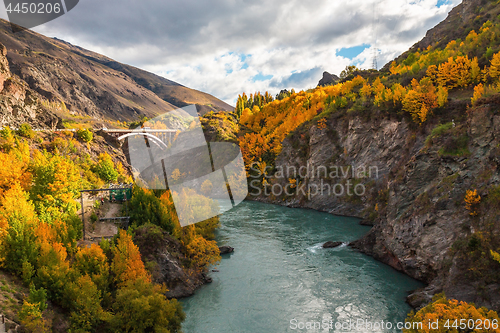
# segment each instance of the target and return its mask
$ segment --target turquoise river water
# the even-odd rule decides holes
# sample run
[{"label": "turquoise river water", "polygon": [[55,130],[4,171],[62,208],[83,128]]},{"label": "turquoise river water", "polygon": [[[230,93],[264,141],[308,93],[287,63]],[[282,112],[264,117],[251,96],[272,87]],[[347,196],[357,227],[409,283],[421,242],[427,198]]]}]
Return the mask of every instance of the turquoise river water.
[{"label": "turquoise river water", "polygon": [[222,256],[221,262],[214,269],[219,271],[210,273],[213,282],[202,287],[192,297],[182,300],[186,316],[183,326],[184,333],[270,333],[293,332],[368,332],[387,332],[398,331],[395,326],[389,331],[386,322],[395,323],[403,321],[411,308],[404,302],[408,292],[422,286],[420,283],[371,258],[345,245],[332,249],[323,249],[321,245],[328,240],[348,242],[358,239],[369,231],[369,227],[360,226],[357,219],[335,216],[310,210],[289,208],[253,202],[245,202],[220,216],[221,226],[216,233],[219,246],[228,245],[236,248],[234,253]]}]

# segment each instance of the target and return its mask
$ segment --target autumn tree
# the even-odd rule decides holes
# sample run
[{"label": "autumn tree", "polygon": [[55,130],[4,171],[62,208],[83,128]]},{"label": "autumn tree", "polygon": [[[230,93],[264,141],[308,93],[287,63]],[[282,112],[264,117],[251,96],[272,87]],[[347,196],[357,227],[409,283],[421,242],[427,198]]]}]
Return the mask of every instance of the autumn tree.
[{"label": "autumn tree", "polygon": [[115,167],[114,163],[110,155],[105,153],[99,155],[99,159],[97,163],[96,163],[94,167],[94,171],[98,174],[100,178],[106,182],[116,182],[117,178],[118,178],[119,174]]},{"label": "autumn tree", "polygon": [[32,176],[29,170],[30,157],[29,146],[24,143],[19,143],[15,149],[10,149],[8,153],[0,152],[0,196],[5,191],[7,191],[13,184],[18,183],[25,191],[30,189],[32,181]]},{"label": "autumn tree", "polygon": [[78,207],[78,203],[74,200],[79,194],[81,179],[78,169],[72,161],[59,155],[53,155],[47,152],[34,151],[31,166],[33,177],[33,185],[30,192],[33,201],[42,220],[49,221],[75,213]]},{"label": "autumn tree", "polygon": [[464,200],[466,209],[469,211],[471,216],[476,216],[477,214],[477,209],[479,204],[481,200],[481,196],[478,194],[476,189],[472,190],[467,190],[466,193]]},{"label": "autumn tree", "polygon": [[9,126],[4,126],[0,132],[0,148],[4,150],[5,152],[9,152],[14,146],[16,142],[16,140]]},{"label": "autumn tree", "polygon": [[75,331],[88,332],[95,331],[96,328],[101,322],[110,320],[111,314],[104,311],[101,305],[101,293],[99,289],[88,275],[78,276],[75,281],[70,281],[65,287],[64,304],[66,308],[70,310],[70,315],[71,329]]},{"label": "autumn tree", "polygon": [[186,249],[188,257],[191,259],[192,263],[201,269],[204,269],[210,265],[217,263],[220,259],[220,252],[215,241],[209,241],[200,235],[196,233],[194,225],[190,225],[183,228],[181,240],[182,243]]},{"label": "autumn tree", "polygon": [[168,300],[165,298],[166,287],[158,285],[154,285],[147,279],[142,277],[132,280],[128,280],[118,289],[115,301],[112,308],[115,313],[109,321],[111,329],[115,332],[129,333],[136,332],[175,333],[181,331],[181,324],[185,317],[181,304],[176,299]]},{"label": "autumn tree", "polygon": [[496,79],[499,77],[500,77],[500,52],[497,53],[493,55],[489,69],[489,73],[488,73],[491,78]]},{"label": "autumn tree", "polygon": [[42,288],[36,290],[35,285],[31,284],[28,298],[23,301],[22,307],[18,315],[22,325],[30,332],[43,333],[47,333],[51,332],[50,325],[50,321],[43,319],[43,313],[47,307],[47,295],[46,290]]},{"label": "autumn tree", "polygon": [[75,271],[71,269],[67,251],[63,244],[58,241],[58,237],[57,230],[47,223],[41,222],[36,230],[36,242],[39,247],[39,255],[36,262],[37,273],[34,279],[35,284],[46,289],[51,300],[62,301],[65,296],[65,289],[69,282],[74,279]]},{"label": "autumn tree", "polygon": [[348,65],[350,66],[346,66],[344,70],[340,73],[340,79],[345,79],[352,75],[357,71],[359,71],[359,70],[356,66],[352,65]]},{"label": "autumn tree", "polygon": [[35,136],[35,133],[30,125],[26,123],[20,125],[18,131],[17,130],[18,135],[31,139],[32,138]]},{"label": "autumn tree", "polygon": [[73,268],[77,270],[80,275],[88,275],[101,292],[101,294],[104,294],[108,288],[109,282],[109,273],[110,267],[108,263],[108,260],[101,247],[92,243],[90,247],[80,247],[74,258]]},{"label": "autumn tree", "polygon": [[206,196],[210,195],[212,191],[213,187],[213,186],[212,182],[208,179],[207,179],[202,183],[201,188],[201,193]]},{"label": "autumn tree", "polygon": [[473,105],[475,105],[477,101],[481,98],[484,93],[484,87],[482,83],[481,83],[474,87],[474,91],[473,96],[471,99],[472,106]]},{"label": "autumn tree", "polygon": [[134,186],[132,198],[128,204],[130,219],[131,224],[138,226],[148,223],[160,226],[163,229],[169,233],[172,233],[175,226],[174,220],[172,214],[169,212],[167,207],[162,203],[160,199],[156,197],[153,191]]},{"label": "autumn tree", "polygon": [[16,273],[21,272],[23,263],[27,262],[34,266],[37,260],[38,252],[38,245],[36,241],[35,229],[37,228],[38,222],[33,203],[29,199],[28,193],[24,192],[19,183],[15,183],[0,199],[0,264],[12,272]]},{"label": "autumn tree", "polygon": [[118,286],[123,286],[129,281],[134,281],[140,278],[150,281],[150,278],[144,266],[138,247],[133,242],[131,236],[127,234],[124,230],[120,230],[116,245],[113,249],[113,260],[111,266],[111,270],[114,275],[114,280]]},{"label": "autumn tree", "polygon": [[[420,310],[416,313],[412,311],[408,316],[406,320],[407,323],[412,323],[412,329],[403,329],[404,333],[445,332],[459,332],[454,327],[459,328],[462,320],[467,323],[470,319],[475,323],[479,321],[484,325],[489,322],[488,332],[500,332],[497,325],[492,325],[494,322],[498,324],[500,320],[497,313],[483,307],[478,309],[472,304],[447,299],[443,294],[438,294],[433,298],[433,302]],[[438,320],[439,326],[437,330],[430,325]],[[419,326],[421,323],[421,329]],[[495,326],[498,328],[493,328]]]},{"label": "autumn tree", "polygon": [[88,129],[81,129],[77,131],[77,137],[81,139],[83,141],[87,143],[91,142],[93,139],[93,133]]},{"label": "autumn tree", "polygon": [[471,60],[466,56],[457,56],[456,58],[450,57],[447,62],[440,64],[438,69],[437,80],[439,84],[448,88],[464,87],[477,80],[480,72],[477,60],[477,57]]},{"label": "autumn tree", "polygon": [[419,82],[415,79],[412,80],[412,86],[403,100],[403,110],[409,113],[414,121],[420,124],[424,123],[432,112],[438,105],[437,99],[436,90],[430,79],[426,77]]}]

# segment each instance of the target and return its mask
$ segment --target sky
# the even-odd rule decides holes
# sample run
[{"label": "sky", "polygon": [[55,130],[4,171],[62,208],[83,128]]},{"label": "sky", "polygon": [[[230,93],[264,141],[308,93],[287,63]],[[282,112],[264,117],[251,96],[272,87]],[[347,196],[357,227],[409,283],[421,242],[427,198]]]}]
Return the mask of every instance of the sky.
[{"label": "sky", "polygon": [[[270,91],[274,96],[282,89],[302,90],[315,87],[325,71],[338,75],[348,65],[355,65],[364,69],[371,68],[375,53],[379,68],[399,55],[425,36],[426,31],[442,21],[461,0],[286,0],[116,0],[80,0],[79,4],[66,15],[32,29],[47,36],[59,38],[71,43],[105,55],[118,61],[158,74],[185,86],[206,92],[234,106],[239,94]],[[0,17],[7,19],[5,8],[0,6]]]}]

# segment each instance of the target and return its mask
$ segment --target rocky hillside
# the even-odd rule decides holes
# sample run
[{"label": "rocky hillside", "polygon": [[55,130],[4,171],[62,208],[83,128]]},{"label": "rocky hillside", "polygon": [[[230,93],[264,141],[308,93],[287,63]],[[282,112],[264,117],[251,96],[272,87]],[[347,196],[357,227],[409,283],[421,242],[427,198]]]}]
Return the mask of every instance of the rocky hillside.
[{"label": "rocky hillside", "polygon": [[59,123],[59,118],[40,103],[40,95],[36,92],[29,88],[28,84],[11,73],[9,67],[9,63],[6,57],[7,53],[5,46],[0,43],[0,125],[8,125],[16,127],[23,123],[29,123],[38,127],[56,127]]},{"label": "rocky hillside", "polygon": [[60,111],[69,112],[72,116],[88,117],[98,120],[131,121],[143,116],[153,117],[159,114],[190,104],[197,104],[200,114],[211,110],[220,111],[232,110],[232,107],[212,96],[183,86],[177,83],[128,65],[122,64],[104,56],[56,39],[49,38],[28,30],[12,34],[8,22],[0,20],[0,41],[7,49],[8,69],[22,81],[33,91],[39,94],[42,99],[53,106],[64,103],[63,109],[55,107],[54,113]]},{"label": "rocky hillside", "polygon": [[[498,36],[500,21],[497,4],[491,1],[466,0],[453,10],[447,20],[431,30],[423,40],[380,72],[364,71],[353,75],[339,84],[294,94],[280,101],[275,101],[262,106],[258,112],[242,111],[240,145],[249,168],[251,199],[294,207],[305,207],[335,214],[359,217],[374,228],[363,238],[355,242],[352,246],[401,271],[428,284],[426,288],[413,293],[408,300],[415,308],[429,303],[433,295],[443,292],[449,297],[500,311],[500,265],[494,258],[500,247],[500,59]],[[450,34],[446,32],[460,24],[464,26]]]}]

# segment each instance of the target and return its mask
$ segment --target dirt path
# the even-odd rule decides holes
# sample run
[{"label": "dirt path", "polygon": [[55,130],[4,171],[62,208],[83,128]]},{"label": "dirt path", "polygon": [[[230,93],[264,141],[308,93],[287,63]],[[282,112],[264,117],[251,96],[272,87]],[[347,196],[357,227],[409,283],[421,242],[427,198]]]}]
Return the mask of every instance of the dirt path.
[{"label": "dirt path", "polygon": [[[122,204],[118,203],[112,203],[107,200],[106,196],[102,195],[98,196],[94,196],[84,195],[85,224],[85,232],[86,230],[85,240],[80,243],[88,245],[97,242],[102,238],[109,238],[114,236],[118,231],[118,226],[113,223],[113,221],[100,221],[99,218],[109,218],[121,216]],[[104,199],[104,203],[100,205],[99,210],[95,211],[94,206],[95,202],[101,200],[102,196]],[[94,212],[97,216],[97,219],[94,223],[91,218]]]}]

